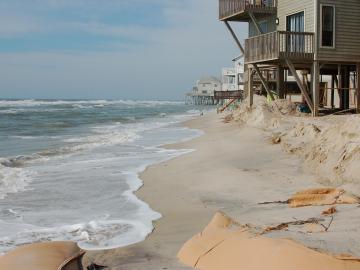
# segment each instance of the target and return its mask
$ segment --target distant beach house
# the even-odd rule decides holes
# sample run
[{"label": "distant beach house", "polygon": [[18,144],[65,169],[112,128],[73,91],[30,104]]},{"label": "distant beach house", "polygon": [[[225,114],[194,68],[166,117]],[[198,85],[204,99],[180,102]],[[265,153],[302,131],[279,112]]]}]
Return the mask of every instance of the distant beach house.
[{"label": "distant beach house", "polygon": [[189,93],[187,95],[186,103],[191,103],[197,105],[214,105],[217,103],[214,97],[215,92],[220,91],[221,91],[222,87],[222,81],[217,78],[213,76],[207,76],[209,77],[204,77],[199,80],[196,82],[196,86],[194,86],[192,91]]},{"label": "distant beach house", "polygon": [[234,67],[230,68],[223,68],[222,71],[222,91],[243,91],[244,89],[244,69],[243,56],[241,55],[232,60],[234,64]]},{"label": "distant beach house", "polygon": [[[244,57],[245,71],[245,88],[251,106],[255,87],[259,85],[270,99],[284,98],[289,91],[299,92],[315,117],[319,112],[338,111],[352,111],[360,112],[360,0],[304,0],[300,1],[288,0],[219,0],[219,17],[226,25]],[[243,46],[229,22],[240,22],[247,23],[249,35]]]},{"label": "distant beach house", "polygon": [[211,95],[213,96],[215,91],[221,91],[222,85],[221,81],[217,78],[213,76],[208,76],[210,77],[204,77],[197,81],[197,90],[200,95]]}]

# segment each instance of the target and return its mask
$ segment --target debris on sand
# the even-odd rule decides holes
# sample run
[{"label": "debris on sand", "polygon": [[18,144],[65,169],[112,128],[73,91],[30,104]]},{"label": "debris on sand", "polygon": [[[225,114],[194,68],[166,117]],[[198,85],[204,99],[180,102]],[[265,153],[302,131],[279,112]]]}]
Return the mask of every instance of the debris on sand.
[{"label": "debris on sand", "polygon": [[[360,198],[354,195],[349,193],[342,189],[328,188],[317,188],[315,189],[309,189],[301,191],[296,193],[289,199],[285,201],[279,201],[265,202],[259,203],[260,205],[275,204],[288,204],[292,208],[296,208],[310,206],[320,206],[342,204],[360,204]],[[334,209],[330,208],[329,211],[334,211]]]},{"label": "debris on sand", "polygon": [[316,189],[310,189],[298,192],[289,199],[289,203],[290,207],[294,208],[308,206],[321,206],[325,205],[346,204],[356,204],[360,203],[360,199],[354,195],[347,193],[344,189],[326,188],[320,188]]},{"label": "debris on sand", "polygon": [[337,211],[336,207],[330,207],[330,208],[322,212],[322,215],[327,216],[332,215],[336,213],[337,213]]}]

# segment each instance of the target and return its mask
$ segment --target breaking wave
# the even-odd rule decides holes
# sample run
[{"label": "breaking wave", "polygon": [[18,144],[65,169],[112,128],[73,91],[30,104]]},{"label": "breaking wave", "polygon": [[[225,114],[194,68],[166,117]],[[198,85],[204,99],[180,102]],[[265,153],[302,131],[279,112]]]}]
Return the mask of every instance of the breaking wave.
[{"label": "breaking wave", "polygon": [[4,199],[6,195],[12,193],[16,193],[20,191],[24,191],[32,179],[32,172],[28,170],[21,168],[16,168],[14,163],[9,160],[0,159],[0,199]]},{"label": "breaking wave", "polygon": [[170,105],[181,105],[184,103],[181,101],[150,101],[120,100],[0,100],[0,107],[22,107],[43,106],[66,105],[77,107],[81,107],[87,105],[91,105],[95,106],[100,107],[108,105],[142,105],[147,106]]}]

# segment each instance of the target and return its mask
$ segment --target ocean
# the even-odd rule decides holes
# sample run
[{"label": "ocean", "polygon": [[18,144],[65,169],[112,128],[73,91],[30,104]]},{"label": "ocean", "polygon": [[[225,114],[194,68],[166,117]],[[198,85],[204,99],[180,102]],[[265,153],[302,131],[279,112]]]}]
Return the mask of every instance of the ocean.
[{"label": "ocean", "polygon": [[133,193],[143,185],[138,176],[146,167],[192,151],[191,149],[177,150],[164,149],[160,145],[187,140],[200,135],[200,131],[192,130],[182,127],[180,123],[199,114],[199,110],[179,102],[141,101],[72,100],[0,100],[0,254],[8,251],[19,245],[42,241],[69,240],[78,242],[80,247],[88,250],[105,249],[126,246],[143,240],[153,229],[152,222],[160,218],[161,214],[154,211],[144,202],[138,199]]}]

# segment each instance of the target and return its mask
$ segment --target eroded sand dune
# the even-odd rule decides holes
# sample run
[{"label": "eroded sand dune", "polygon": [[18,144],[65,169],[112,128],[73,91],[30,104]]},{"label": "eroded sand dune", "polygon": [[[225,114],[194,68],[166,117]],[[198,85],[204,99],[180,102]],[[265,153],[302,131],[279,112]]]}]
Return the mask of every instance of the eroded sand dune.
[{"label": "eroded sand dune", "polygon": [[235,111],[231,113],[231,119],[244,124],[265,130],[273,134],[272,142],[275,144],[281,144],[285,151],[299,156],[304,159],[304,167],[308,169],[322,178],[324,183],[335,186],[348,185],[357,192],[360,192],[360,115],[330,116],[318,118],[311,118],[296,111],[296,106],[291,102],[287,100],[278,100],[270,103],[263,97],[255,95],[253,108],[249,109],[247,102],[243,102]]}]

